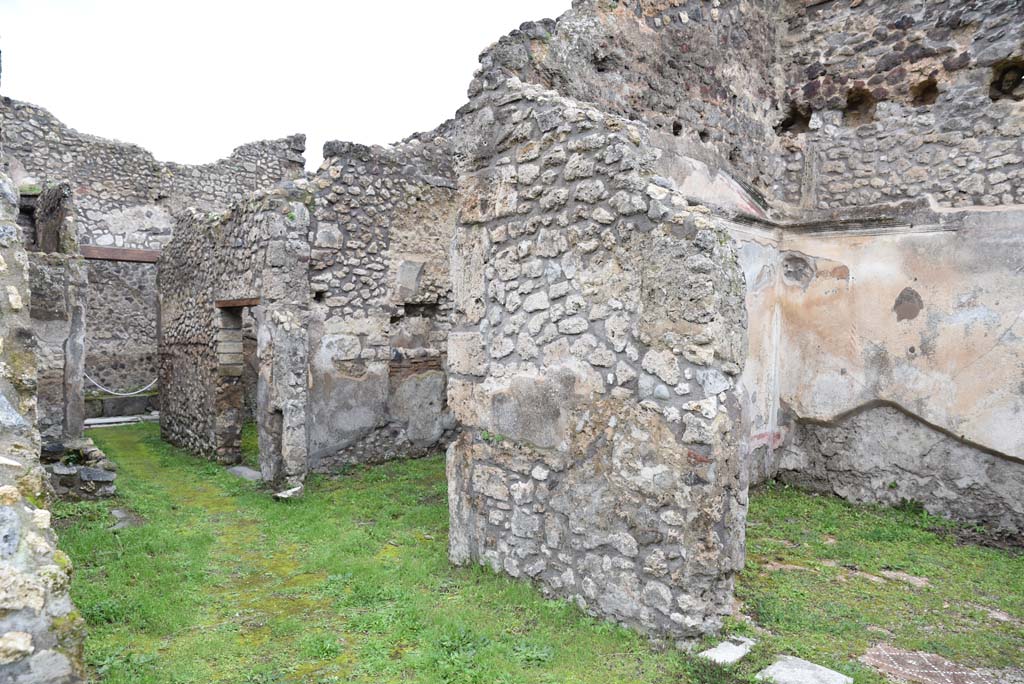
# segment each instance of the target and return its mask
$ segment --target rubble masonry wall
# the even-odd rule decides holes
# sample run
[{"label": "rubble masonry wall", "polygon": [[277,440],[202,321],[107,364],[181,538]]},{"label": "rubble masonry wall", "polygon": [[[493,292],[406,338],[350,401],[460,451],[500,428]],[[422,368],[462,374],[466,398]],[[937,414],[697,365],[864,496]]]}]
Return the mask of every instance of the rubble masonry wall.
[{"label": "rubble masonry wall", "polygon": [[554,21],[528,22],[481,54],[482,69],[502,68],[516,74],[522,81],[536,84],[648,126],[653,144],[665,150],[666,157],[685,157],[687,166],[695,161],[707,165],[711,178],[721,171],[767,197],[775,184],[778,172],[773,129],[779,119],[780,50],[787,28],[781,19],[788,4],[780,0],[717,0],[713,3],[697,0],[574,0],[572,9]]},{"label": "rubble masonry wall", "polygon": [[[954,0],[912,1],[866,0],[862,2],[816,2],[800,9],[790,22],[784,58],[784,111],[800,110],[810,121],[784,134],[779,166],[787,171],[774,191],[779,198],[806,208],[861,206],[931,196],[943,206],[1024,204],[1024,83],[1024,5],[1014,0]],[[1017,70],[1003,81],[1004,72],[1015,65]]]},{"label": "rubble masonry wall", "polygon": [[39,459],[41,442],[35,425],[37,376],[36,342],[30,317],[29,260],[22,243],[21,229],[16,223],[19,196],[7,172],[0,172],[0,344],[0,541],[0,683],[9,684],[71,684],[83,681],[82,649],[83,623],[69,596],[71,562],[57,547],[47,503],[51,494]]},{"label": "rubble masonry wall", "polygon": [[[176,213],[191,205],[205,211],[222,211],[235,199],[303,174],[304,136],[247,144],[235,150],[230,157],[208,165],[190,166],[160,162],[138,146],[81,134],[65,126],[44,108],[3,97],[0,102],[4,152],[15,159],[14,182],[30,177],[42,185],[68,181],[74,194],[80,242],[84,245],[160,250],[172,236]],[[147,385],[156,376],[156,275],[153,263],[88,262],[89,300],[86,371],[102,385],[118,391],[131,391]]]},{"label": "rubble masonry wall", "polygon": [[314,293],[310,331],[311,397],[310,468],[326,472],[346,465],[426,455],[449,441],[454,425],[446,400],[446,343],[452,309],[448,256],[455,220],[454,184],[450,143],[444,125],[436,132],[414,137],[388,149],[336,142],[325,146],[325,162],[311,182],[316,190],[316,230],[311,235],[310,283]]},{"label": "rubble masonry wall", "polygon": [[167,441],[230,464],[240,460],[241,427],[245,414],[243,391],[242,308],[248,306],[257,323],[259,369],[257,422],[260,430],[261,468],[264,478],[278,488],[299,486],[307,470],[306,433],[309,294],[308,271],[311,198],[304,188],[305,180],[252,196],[222,214],[188,213],[179,220],[175,238],[165,248],[160,264],[160,379],[164,393],[160,432]]},{"label": "rubble masonry wall", "polygon": [[661,636],[689,638],[716,631],[730,608],[733,578],[742,565],[747,488],[738,440],[742,433],[736,384],[745,353],[744,285],[731,240],[706,208],[688,204],[668,180],[652,175],[655,151],[644,127],[495,72],[483,73],[473,87],[477,95],[463,111],[465,162],[459,181],[460,212],[452,263],[456,316],[449,342],[449,401],[464,430],[448,452],[451,560],[457,564],[482,563],[516,577],[533,578],[552,594],[572,598],[592,613]]}]

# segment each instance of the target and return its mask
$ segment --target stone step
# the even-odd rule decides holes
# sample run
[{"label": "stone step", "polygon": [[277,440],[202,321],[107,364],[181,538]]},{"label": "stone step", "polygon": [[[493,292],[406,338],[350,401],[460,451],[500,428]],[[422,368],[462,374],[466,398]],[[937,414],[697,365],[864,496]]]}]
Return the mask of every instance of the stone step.
[{"label": "stone step", "polygon": [[134,416],[107,417],[89,418],[84,421],[84,428],[107,427],[145,422],[154,422],[159,421],[159,412],[153,412],[153,413]]},{"label": "stone step", "polygon": [[246,480],[255,482],[263,480],[262,475],[260,471],[242,465],[238,465],[227,469],[227,472],[231,474]]}]

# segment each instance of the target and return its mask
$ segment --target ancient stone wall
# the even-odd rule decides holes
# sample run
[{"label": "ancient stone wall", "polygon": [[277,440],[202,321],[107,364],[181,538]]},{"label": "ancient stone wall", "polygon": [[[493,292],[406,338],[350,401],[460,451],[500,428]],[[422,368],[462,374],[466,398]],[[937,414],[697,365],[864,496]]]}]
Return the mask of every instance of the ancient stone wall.
[{"label": "ancient stone wall", "polygon": [[[0,102],[0,120],[3,124],[2,148],[15,160],[13,173],[16,183],[29,178],[37,183],[69,182],[75,197],[78,228],[81,244],[124,248],[161,249],[171,237],[176,213],[189,206],[205,211],[222,211],[233,201],[285,179],[297,178],[303,174],[304,136],[254,143],[239,147],[229,157],[211,164],[191,166],[159,162],[148,152],[136,146],[82,134],[66,127],[45,109],[5,97]],[[86,372],[103,385],[117,391],[133,391],[148,384],[156,376],[155,299],[156,270],[154,264],[92,261],[87,264],[89,309]]]},{"label": "ancient stone wall", "polygon": [[[90,260],[87,264],[89,325],[86,364],[87,371],[100,385],[118,392],[131,392],[147,386],[157,375],[156,329],[157,325],[157,265],[148,263]],[[90,396],[105,397],[104,393],[89,382],[87,386]]]},{"label": "ancient stone wall", "polygon": [[262,476],[280,490],[300,486],[307,469],[307,345],[310,290],[308,282],[310,214],[306,205],[313,203],[303,179],[264,193],[259,193],[221,214],[188,213],[178,222],[175,239],[166,247],[160,263],[160,380],[164,396],[161,414],[161,432],[165,440],[228,463],[241,459],[240,442],[244,414],[243,359],[243,308],[249,306],[257,324],[259,369],[257,418]]},{"label": "ancient stone wall", "polygon": [[63,440],[81,437],[84,417],[84,397],[82,372],[84,357],[86,268],[81,257],[74,255],[30,253],[32,298],[31,311],[33,329],[37,337],[39,372],[38,379],[39,427],[45,446],[59,450]]},{"label": "ancient stone wall", "polygon": [[137,146],[82,134],[68,128],[44,109],[31,104],[4,98],[0,103],[0,119],[3,123],[3,143],[6,154],[18,160],[25,174],[41,182],[69,181],[75,194],[79,237],[82,244],[131,248],[159,249],[170,239],[174,225],[174,212],[191,206],[206,211],[223,211],[233,202],[255,191],[271,187],[280,180],[300,177],[303,172],[304,136],[242,145],[226,159],[211,164],[191,166],[159,162],[148,152]]},{"label": "ancient stone wall", "polygon": [[791,437],[779,451],[774,475],[783,481],[814,491],[841,496],[849,501],[886,504],[917,503],[932,513],[1018,534],[1024,531],[1024,464],[967,442],[935,427],[893,405],[871,405],[828,424],[799,421],[793,423]]},{"label": "ancient stone wall", "polygon": [[[445,350],[452,306],[448,254],[455,218],[451,148],[443,127],[430,135],[416,136],[388,149],[329,142],[324,163],[317,175],[296,185],[309,188],[308,200],[313,213],[301,235],[289,227],[299,260],[287,273],[293,280],[289,297],[301,307],[303,344],[309,347],[296,378],[309,382],[308,416],[302,416],[310,456],[300,466],[327,472],[345,465],[427,454],[449,436],[455,425],[446,404]],[[160,287],[162,316],[161,383],[174,391],[161,402],[165,436],[194,450],[236,459],[235,432],[246,412],[254,409],[259,423],[267,422],[266,393],[277,385],[267,377],[264,302],[253,308],[256,351],[247,350],[244,317],[214,310],[208,302],[259,297],[269,288],[285,287],[279,274],[259,266],[260,255],[273,256],[269,238],[277,220],[281,189],[262,201],[259,196],[207,221],[196,215],[181,224],[161,263]],[[239,376],[224,381],[222,343],[230,344]],[[255,400],[246,397],[256,384]]]},{"label": "ancient stone wall", "polygon": [[[1020,205],[1024,159],[1024,6],[1017,2],[883,2],[679,2],[579,2],[557,21],[525,24],[481,55],[482,78],[470,88],[476,94],[491,72],[500,69],[656,128],[650,142],[661,152],[653,167],[688,196],[723,209],[745,270],[750,331],[743,399],[749,427],[742,444],[753,478],[782,477],[863,501],[919,500],[932,512],[1019,529],[1020,445],[1015,429],[1024,411],[1015,391],[1021,354],[1014,342],[1021,304],[1011,283],[1020,222],[1015,211],[959,214],[928,211],[927,195],[938,207]],[[880,462],[865,455],[879,443],[870,433],[891,434],[907,421],[936,448],[930,451],[911,438],[893,441],[891,458]],[[922,310],[915,319],[899,316],[912,308]],[[936,468],[939,453],[951,460]]]},{"label": "ancient stone wall", "polygon": [[789,214],[801,208],[830,208],[916,198],[927,193],[946,206],[1023,203],[1024,117],[1018,103],[1024,99],[1024,7],[1015,0],[910,2],[868,0],[864,2],[748,0],[576,0],[573,9],[554,21],[527,23],[483,53],[482,67],[508,69],[522,78],[649,125],[658,132],[651,141],[687,166],[704,162],[712,178],[720,171],[764,196],[763,202]]},{"label": "ancient stone wall", "polygon": [[790,114],[782,132],[787,150],[778,166],[787,170],[774,193],[797,206],[820,208],[865,205],[931,195],[944,206],[1024,204],[1024,94],[1024,5],[1016,0],[943,0],[915,1],[867,0],[860,2],[810,2],[791,19],[786,40],[784,106]]},{"label": "ancient stone wall", "polygon": [[479,76],[475,99],[463,111],[464,166],[459,183],[460,212],[452,263],[457,324],[449,338],[449,401],[465,430],[448,451],[451,561],[482,563],[517,577],[536,579],[550,593],[571,598],[591,612],[657,635],[689,639],[717,630],[730,607],[733,578],[743,561],[746,484],[738,440],[743,433],[734,378],[740,373],[745,351],[743,281],[732,242],[706,208],[689,205],[669,180],[651,173],[657,153],[642,126],[493,72]]},{"label": "ancient stone wall", "polygon": [[310,280],[314,295],[311,335],[311,467],[327,471],[343,465],[425,455],[443,443],[455,426],[446,405],[445,351],[452,307],[448,255],[455,219],[454,184],[450,143],[445,126],[430,134],[415,136],[389,149],[331,142],[325,148],[325,162],[312,183],[317,187],[316,232],[310,236],[312,251]]},{"label": "ancient stone wall", "polygon": [[778,55],[785,26],[781,20],[786,3],[779,0],[586,0],[575,0],[572,10],[553,21],[527,23],[485,51],[480,60],[483,70],[499,68],[513,72],[523,81],[535,83],[633,120],[644,121],[652,130],[651,143],[671,153],[707,164],[713,177],[721,169],[766,195],[774,183],[776,159],[772,153],[773,127],[778,119]]},{"label": "ancient stone wall", "polygon": [[16,219],[18,212],[18,194],[5,169],[0,172],[0,354],[0,682],[7,684],[69,684],[82,681],[82,620],[69,600],[70,560],[56,548],[56,539],[50,525],[51,514],[45,507],[50,493],[43,470],[39,463],[40,439],[35,427],[37,375],[36,341],[30,316],[30,266]]}]

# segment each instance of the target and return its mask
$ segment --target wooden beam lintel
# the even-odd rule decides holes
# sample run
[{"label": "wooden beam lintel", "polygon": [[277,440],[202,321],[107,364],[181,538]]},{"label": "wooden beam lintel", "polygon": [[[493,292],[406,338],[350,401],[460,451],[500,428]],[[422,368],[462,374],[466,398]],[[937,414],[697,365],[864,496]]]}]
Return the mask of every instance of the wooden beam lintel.
[{"label": "wooden beam lintel", "polygon": [[260,297],[254,297],[250,298],[216,300],[215,301],[215,308],[233,308],[258,306],[261,301]]},{"label": "wooden beam lintel", "polygon": [[158,250],[118,248],[92,245],[82,245],[79,250],[83,258],[90,260],[117,261],[124,262],[151,263],[156,263],[162,253]]}]

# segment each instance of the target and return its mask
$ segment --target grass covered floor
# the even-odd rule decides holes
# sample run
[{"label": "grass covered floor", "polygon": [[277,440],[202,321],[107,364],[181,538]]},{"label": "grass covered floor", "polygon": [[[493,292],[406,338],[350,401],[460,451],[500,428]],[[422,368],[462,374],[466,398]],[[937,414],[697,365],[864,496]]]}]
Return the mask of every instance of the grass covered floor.
[{"label": "grass covered floor", "polygon": [[[454,569],[446,561],[447,511],[443,457],[355,469],[339,478],[313,480],[301,501],[275,502],[257,487],[159,441],[157,426],[145,424],[89,432],[120,468],[118,501],[58,505],[56,512],[62,547],[77,564],[71,593],[89,625],[86,658],[98,677],[109,684],[327,682],[607,683],[616,682],[743,683],[781,651],[847,672],[860,684],[885,681],[855,660],[874,641],[933,652],[970,665],[1001,667],[1024,665],[1024,558],[995,550],[959,546],[949,537],[929,530],[943,524],[921,513],[860,508],[778,487],[752,495],[748,567],[738,583],[738,598],[769,634],[755,635],[762,643],[735,673],[718,670],[675,652],[656,653],[642,637],[590,618],[565,602],[545,600],[533,586],[479,569]],[[146,520],[143,526],[112,532],[110,508],[128,508]],[[737,619],[729,628],[753,635],[754,628]]]}]

